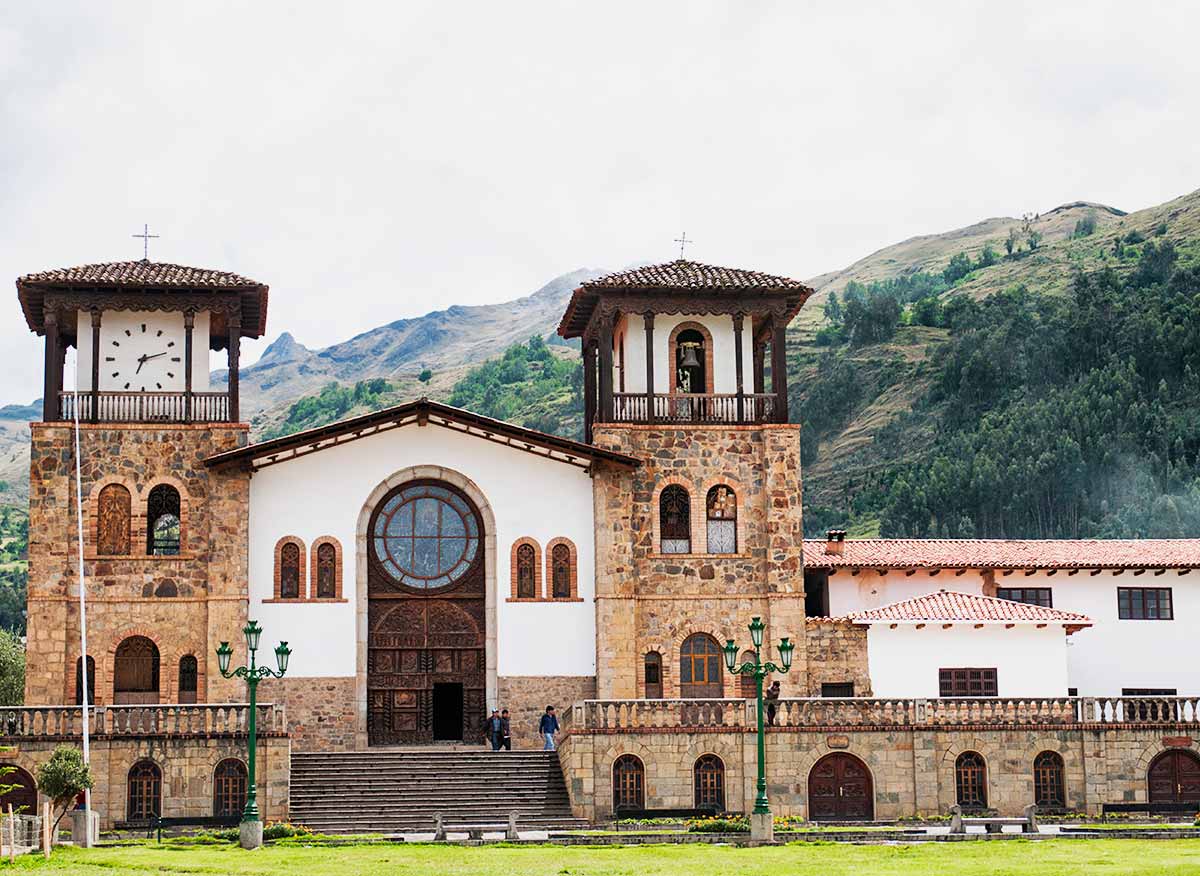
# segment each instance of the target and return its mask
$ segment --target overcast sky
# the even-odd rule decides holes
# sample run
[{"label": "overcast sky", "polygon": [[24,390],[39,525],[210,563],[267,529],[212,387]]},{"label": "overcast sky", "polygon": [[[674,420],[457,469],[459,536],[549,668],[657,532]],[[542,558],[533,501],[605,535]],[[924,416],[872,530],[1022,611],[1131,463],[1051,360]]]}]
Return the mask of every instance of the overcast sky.
[{"label": "overcast sky", "polygon": [[[448,306],[501,301],[527,294],[561,272],[671,259],[681,229],[696,241],[688,257],[808,278],[907,237],[1085,198],[1135,210],[1199,188],[1200,13],[1189,3],[804,3],[705,2],[221,4],[203,3],[6,3],[0,27],[0,279],[52,267],[141,257],[141,243],[129,235],[151,224],[151,259],[237,271],[271,285],[269,340],[285,330],[315,348],[398,318]],[[0,325],[0,402],[26,402],[41,394],[41,343],[25,327],[10,284]],[[264,344],[247,344],[251,360]]]}]

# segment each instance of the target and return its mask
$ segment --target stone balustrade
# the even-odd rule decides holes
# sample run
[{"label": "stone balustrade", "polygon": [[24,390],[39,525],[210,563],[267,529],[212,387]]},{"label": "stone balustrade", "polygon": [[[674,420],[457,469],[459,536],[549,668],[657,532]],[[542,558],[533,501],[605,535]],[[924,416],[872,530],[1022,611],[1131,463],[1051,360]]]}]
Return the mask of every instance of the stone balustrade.
[{"label": "stone balustrade", "polygon": [[[999,727],[1136,724],[1200,725],[1200,697],[1080,697],[1034,698],[982,697],[978,698],[883,699],[867,698],[802,698],[777,700],[774,726],[800,730],[812,728]],[[614,733],[675,728],[702,731],[717,729],[750,730],[756,727],[756,702],[749,699],[644,699],[640,700],[588,700],[574,703],[567,725],[571,731]]]},{"label": "stone balustrade", "polygon": [[[123,738],[161,736],[202,738],[228,736],[244,736],[248,733],[249,703],[218,703],[214,704],[173,704],[96,706],[90,709],[90,735],[97,737]],[[56,737],[67,739],[82,737],[83,721],[82,708],[77,706],[0,707],[0,740]],[[259,703],[257,707],[257,730],[262,736],[286,734],[286,716],[282,705]]]}]

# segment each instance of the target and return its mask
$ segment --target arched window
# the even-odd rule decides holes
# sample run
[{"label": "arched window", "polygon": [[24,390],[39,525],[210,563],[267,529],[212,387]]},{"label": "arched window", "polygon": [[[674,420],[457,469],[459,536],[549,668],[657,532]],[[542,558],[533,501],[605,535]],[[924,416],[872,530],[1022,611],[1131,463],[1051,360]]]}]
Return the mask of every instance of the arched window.
[{"label": "arched window", "polygon": [[152,555],[175,555],[180,552],[181,536],[181,506],[179,492],[172,486],[165,484],[159,484],[150,491],[147,501],[146,527],[147,537],[147,554]]},{"label": "arched window", "polygon": [[709,489],[706,500],[707,540],[707,552],[711,554],[733,554],[737,552],[737,505],[735,493],[728,486],[719,485]]},{"label": "arched window", "polygon": [[[95,696],[95,660],[90,654],[87,658],[87,701],[93,707],[96,703]],[[83,658],[79,657],[76,662],[75,701],[76,705],[83,705]],[[1,778],[0,785],[5,783]]]},{"label": "arched window", "polygon": [[131,509],[131,494],[125,486],[118,484],[110,484],[101,489],[97,502],[97,537],[96,550],[99,555],[128,555],[131,551],[130,529]]},{"label": "arched window", "polygon": [[518,545],[515,552],[516,598],[525,599],[538,599],[537,570],[538,566],[537,549],[531,544],[527,542]]},{"label": "arched window", "polygon": [[640,759],[630,754],[624,754],[617,758],[613,766],[613,801],[614,811],[627,810],[640,810],[645,808],[645,788],[644,767]]},{"label": "arched window", "polygon": [[162,776],[160,768],[153,761],[140,761],[129,770],[127,784],[127,821],[145,821],[153,819],[161,814]]},{"label": "arched window", "polygon": [[301,563],[301,548],[295,541],[288,541],[280,547],[279,572],[279,598],[286,599],[300,599]]},{"label": "arched window", "polygon": [[1055,808],[1065,807],[1065,784],[1063,759],[1058,753],[1051,751],[1043,751],[1035,757],[1033,767],[1035,805],[1040,807]]},{"label": "arched window", "polygon": [[547,546],[548,555],[547,564],[547,572],[551,599],[575,599],[578,595],[576,551],[574,544],[566,538],[555,538]]},{"label": "arched window", "polygon": [[116,650],[114,657],[114,682],[113,703],[118,704],[153,704],[159,702],[159,684],[160,666],[159,651],[154,642],[144,636],[132,636],[122,641]]},{"label": "arched window", "polygon": [[38,797],[36,781],[29,772],[14,764],[0,764],[0,784],[14,787],[0,797],[0,811],[7,813],[8,806],[11,805],[15,814],[36,815],[38,810]]},{"label": "arched window", "polygon": [[658,651],[651,651],[644,656],[644,680],[645,698],[650,699],[661,699],[663,695],[662,670],[662,658]]},{"label": "arched window", "polygon": [[227,758],[219,763],[214,771],[213,788],[213,816],[218,817],[231,816],[241,814],[246,802],[247,790],[247,768],[243,762],[235,758]]},{"label": "arched window", "polygon": [[186,655],[180,659],[178,678],[178,685],[179,689],[178,700],[180,704],[193,704],[197,702],[198,682],[198,666],[196,656]]},{"label": "arched window", "polygon": [[[738,682],[739,688],[738,695],[743,698],[757,698],[757,688],[756,681],[752,673],[743,673],[738,676]],[[754,662],[755,658],[754,652],[750,650],[742,651],[739,663]],[[764,678],[764,688],[767,683]]]},{"label": "arched window", "polygon": [[675,377],[674,388],[676,393],[699,394],[708,392],[707,353],[705,336],[697,329],[688,328],[679,332],[675,339]]},{"label": "arched window", "polygon": [[687,554],[691,552],[690,509],[690,498],[686,489],[678,485],[670,485],[663,490],[659,497],[660,548],[662,554]]},{"label": "arched window", "polygon": [[724,762],[716,755],[706,754],[697,759],[694,765],[694,807],[714,808],[718,813],[725,810],[724,785]]},{"label": "arched window", "polygon": [[327,541],[318,545],[316,553],[316,598],[323,599],[333,599],[338,597],[337,588],[337,547],[332,543]]},{"label": "arched window", "polygon": [[986,764],[982,755],[973,751],[967,751],[959,755],[955,763],[956,802],[965,809],[987,809],[987,787]]},{"label": "arched window", "polygon": [[723,696],[723,658],[721,649],[714,638],[704,633],[698,633],[690,636],[682,643],[680,654],[680,696],[684,698],[719,698]]}]

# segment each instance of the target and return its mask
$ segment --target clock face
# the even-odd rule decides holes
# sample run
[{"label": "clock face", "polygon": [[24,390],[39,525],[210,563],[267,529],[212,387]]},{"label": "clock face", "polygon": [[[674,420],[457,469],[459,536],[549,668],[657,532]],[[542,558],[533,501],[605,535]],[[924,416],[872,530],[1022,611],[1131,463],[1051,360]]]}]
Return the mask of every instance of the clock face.
[{"label": "clock face", "polygon": [[102,341],[101,383],[118,390],[139,391],[160,391],[177,389],[183,374],[183,351],[173,333],[153,324],[142,322],[123,329]]}]

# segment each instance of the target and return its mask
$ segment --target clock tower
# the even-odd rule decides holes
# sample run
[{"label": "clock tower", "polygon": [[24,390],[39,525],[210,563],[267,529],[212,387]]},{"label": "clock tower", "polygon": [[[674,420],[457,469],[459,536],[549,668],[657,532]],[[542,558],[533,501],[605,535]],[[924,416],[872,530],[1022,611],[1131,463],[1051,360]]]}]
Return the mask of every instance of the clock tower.
[{"label": "clock tower", "polygon": [[[79,420],[85,578],[88,589],[88,699],[97,705],[180,703],[238,699],[241,693],[216,670],[214,650],[218,641],[234,638],[247,616],[248,473],[210,470],[202,463],[208,456],[246,444],[249,427],[240,421],[238,376],[240,339],[262,337],[265,327],[268,286],[232,273],[142,260],[81,266],[26,275],[17,280],[18,297],[29,328],[45,338],[43,420],[32,424],[26,702],[71,704],[82,699],[78,601],[74,421]],[[228,353],[227,385],[209,385],[209,350]],[[63,385],[67,348],[77,349],[77,385]]]}]

